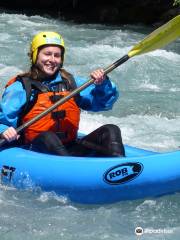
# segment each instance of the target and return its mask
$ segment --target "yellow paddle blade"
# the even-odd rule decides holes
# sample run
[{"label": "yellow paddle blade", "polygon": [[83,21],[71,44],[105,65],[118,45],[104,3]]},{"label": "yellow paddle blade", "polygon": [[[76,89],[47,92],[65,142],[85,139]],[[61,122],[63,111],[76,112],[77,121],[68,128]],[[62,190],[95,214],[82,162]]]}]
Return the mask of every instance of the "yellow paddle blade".
[{"label": "yellow paddle blade", "polygon": [[177,16],[171,20],[154,31],[145,38],[142,41],[132,48],[128,54],[129,57],[133,57],[133,56],[142,54],[158,49],[163,47],[169,43],[173,41],[177,38],[180,37],[180,15]]}]

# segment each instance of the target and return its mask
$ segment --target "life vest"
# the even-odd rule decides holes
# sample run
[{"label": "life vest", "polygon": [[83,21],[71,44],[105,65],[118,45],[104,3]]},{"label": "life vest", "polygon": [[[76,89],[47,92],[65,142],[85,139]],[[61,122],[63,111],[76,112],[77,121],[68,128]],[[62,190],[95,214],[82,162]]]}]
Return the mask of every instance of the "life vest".
[{"label": "life vest", "polygon": [[[24,139],[25,143],[29,143],[42,132],[47,131],[51,131],[57,133],[57,134],[63,143],[67,143],[72,141],[76,139],[79,126],[80,116],[80,110],[76,102],[75,97],[73,97],[66,102],[59,106],[51,112],[46,115],[28,127],[24,129],[23,133],[24,135]],[[51,106],[61,98],[69,94],[75,87],[75,81],[71,84],[68,83],[68,81],[64,81],[63,86],[61,82],[57,84],[58,91],[52,91],[38,81],[32,80],[26,77],[17,77],[12,79],[7,83],[6,87],[10,85],[17,80],[22,82],[23,86],[26,91],[27,101],[23,109],[22,114],[20,117],[19,125],[24,123],[28,121],[47,109]],[[32,90],[34,90],[34,94],[33,101],[29,101],[32,94]]]}]

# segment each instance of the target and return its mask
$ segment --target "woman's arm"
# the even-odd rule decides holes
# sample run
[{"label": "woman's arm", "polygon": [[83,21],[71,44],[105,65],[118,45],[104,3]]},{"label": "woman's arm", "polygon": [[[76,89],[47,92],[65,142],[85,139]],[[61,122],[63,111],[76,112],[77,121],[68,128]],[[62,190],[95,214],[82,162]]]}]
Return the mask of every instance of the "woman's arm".
[{"label": "woman's arm", "polygon": [[23,105],[25,104],[26,100],[26,93],[22,85],[18,80],[17,82],[15,82],[11,85],[6,88],[3,94],[2,99],[0,105],[0,132],[4,138],[6,135],[8,140],[14,137],[15,131],[11,129],[15,127],[16,129],[19,116],[20,113]]},{"label": "woman's arm", "polygon": [[[100,70],[93,71],[91,75],[95,80],[95,84],[90,85],[89,87],[84,90],[80,92],[80,96],[78,100],[78,106],[84,110],[93,111],[104,111],[112,109],[114,103],[117,99],[119,95],[119,94],[114,83],[113,84],[107,76],[103,76],[103,70],[100,69]],[[77,87],[81,85],[85,82],[87,81],[87,80],[79,78],[75,78],[77,85]]]}]

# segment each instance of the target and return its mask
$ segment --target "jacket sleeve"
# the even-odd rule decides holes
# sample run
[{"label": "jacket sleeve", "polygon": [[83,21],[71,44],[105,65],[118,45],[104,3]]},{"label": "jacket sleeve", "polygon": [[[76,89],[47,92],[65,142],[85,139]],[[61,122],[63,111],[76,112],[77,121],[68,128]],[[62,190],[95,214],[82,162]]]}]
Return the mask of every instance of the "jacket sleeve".
[{"label": "jacket sleeve", "polygon": [[18,116],[19,116],[22,106],[25,104],[26,100],[26,93],[22,85],[18,80],[17,82],[15,82],[11,85],[6,88],[2,96],[2,99],[0,105],[0,133],[4,132],[7,128],[11,126],[15,128],[17,127]]},{"label": "jacket sleeve", "polygon": [[[114,83],[110,81],[111,80],[107,77],[101,85],[97,85],[93,84],[88,87],[84,90],[80,92],[80,96],[78,100],[78,104],[80,108],[84,110],[97,112],[98,111],[106,111],[112,109],[114,103],[115,103],[119,96],[119,94],[116,87]],[[79,78],[75,78],[77,86],[78,87],[88,80]]]}]

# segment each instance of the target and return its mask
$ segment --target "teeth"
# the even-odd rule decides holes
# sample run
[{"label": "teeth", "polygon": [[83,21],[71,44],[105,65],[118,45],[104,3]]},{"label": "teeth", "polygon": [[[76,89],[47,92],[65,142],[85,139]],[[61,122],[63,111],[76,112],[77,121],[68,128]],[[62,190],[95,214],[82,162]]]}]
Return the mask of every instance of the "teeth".
[{"label": "teeth", "polygon": [[53,69],[55,67],[51,66],[45,66],[49,69]]}]

